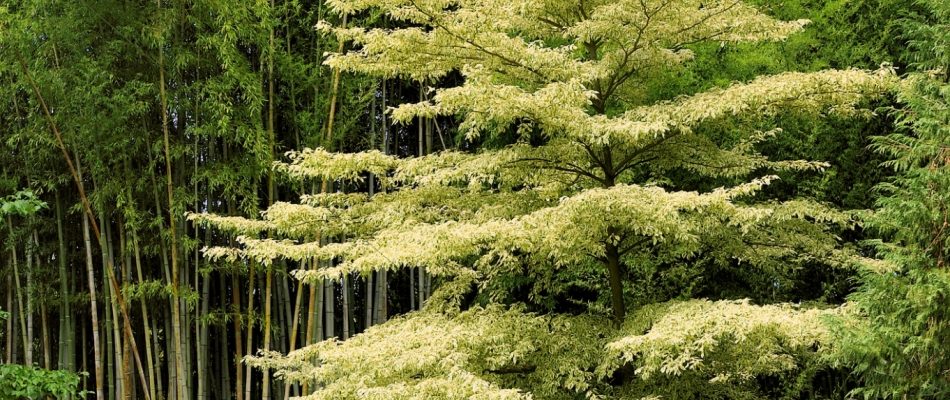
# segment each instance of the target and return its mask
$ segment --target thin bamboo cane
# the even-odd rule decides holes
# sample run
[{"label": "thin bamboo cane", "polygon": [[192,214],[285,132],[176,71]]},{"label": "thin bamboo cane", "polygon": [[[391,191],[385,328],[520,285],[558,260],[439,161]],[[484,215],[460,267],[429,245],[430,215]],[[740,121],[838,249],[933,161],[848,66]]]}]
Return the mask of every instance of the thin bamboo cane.
[{"label": "thin bamboo cane", "polygon": [[[89,220],[92,224],[97,237],[101,243],[102,239],[92,213],[88,200],[87,200],[82,186],[80,176],[72,165],[72,161],[67,151],[50,112],[43,98],[29,73],[29,71],[18,50],[14,49],[15,53],[22,68],[34,92],[39,100],[43,110],[57,139],[60,148],[63,153],[75,181],[79,189],[80,195],[86,212],[89,216]],[[145,380],[144,373],[134,340],[128,318],[125,318],[125,326],[126,334],[130,337],[133,351],[139,371],[143,386],[147,386]],[[109,273],[110,282],[114,288],[118,287],[114,276],[111,272],[111,267]],[[147,396],[146,400],[151,400]]]},{"label": "thin bamboo cane", "polygon": [[[26,353],[28,348],[26,320],[25,319],[26,310],[23,304],[23,290],[20,283],[18,261],[15,247],[11,249],[15,286],[16,296],[19,309],[18,311],[24,352]],[[8,215],[7,220],[11,237],[14,235],[13,231],[12,218]],[[29,358],[28,356],[26,365],[30,365]]]},{"label": "thin bamboo cane", "polygon": [[[156,378],[156,364],[153,359],[152,340],[152,331],[151,322],[148,313],[147,303],[144,298],[140,302],[144,323],[146,355],[146,360],[150,367],[148,376],[149,382],[150,397],[155,399],[155,380],[161,378]],[[131,232],[137,276],[139,283],[145,284],[141,266],[141,259],[139,243],[136,231],[132,230]]]}]

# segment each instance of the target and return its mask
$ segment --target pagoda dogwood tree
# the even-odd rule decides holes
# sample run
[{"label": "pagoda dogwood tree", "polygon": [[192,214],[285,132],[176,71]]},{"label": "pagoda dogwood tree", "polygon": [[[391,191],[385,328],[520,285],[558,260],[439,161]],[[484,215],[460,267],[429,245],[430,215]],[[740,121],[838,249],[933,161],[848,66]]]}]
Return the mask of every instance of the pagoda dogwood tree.
[{"label": "pagoda dogwood tree", "polygon": [[[198,214],[191,217],[242,233],[240,249],[209,248],[210,257],[243,256],[267,262],[276,258],[336,260],[329,268],[297,272],[308,282],[350,273],[424,266],[444,283],[425,311],[402,318],[371,332],[390,349],[369,349],[371,339],[346,343],[351,358],[371,360],[384,352],[403,352],[392,374],[371,373],[339,360],[308,368],[310,359],[340,360],[334,343],[300,351],[288,359],[269,357],[253,361],[280,369],[289,378],[324,382],[318,398],[429,398],[522,398],[536,392],[542,398],[609,392],[597,385],[625,385],[624,365],[640,366],[635,375],[693,376],[696,382],[732,382],[747,390],[750,377],[800,368],[796,354],[824,346],[816,312],[757,307],[744,302],[688,302],[659,307],[625,324],[630,298],[638,305],[651,302],[634,283],[661,265],[710,263],[736,265],[766,275],[814,261],[844,266],[849,258],[829,226],[850,226],[852,217],[806,200],[779,202],[762,199],[761,190],[782,170],[821,170],[823,163],[803,160],[773,161],[756,152],[756,143],[782,132],[780,127],[761,129],[763,117],[785,111],[866,115],[859,103],[886,91],[894,79],[889,71],[847,70],[780,74],[664,101],[651,101],[643,89],[650,80],[691,61],[689,45],[703,41],[738,42],[781,40],[803,28],[807,21],[778,21],[737,0],[501,0],[332,0],[328,4],[341,15],[380,10],[403,27],[390,29],[336,28],[322,22],[316,27],[353,43],[353,51],[330,56],[328,65],[350,72],[431,82],[454,72],[465,77],[462,86],[432,90],[429,100],[390,109],[395,122],[449,115],[460,117],[460,131],[470,139],[516,131],[520,141],[500,149],[473,153],[446,151],[413,159],[398,159],[375,151],[340,155],[318,149],[288,154],[292,162],[274,167],[296,179],[357,180],[372,172],[389,191],[372,197],[337,193],[303,196],[301,204],[275,203],[257,221]],[[595,316],[608,309],[615,331],[585,319],[595,334],[583,346],[571,343],[571,317],[538,315],[488,304],[509,303],[518,279],[530,281],[528,293],[514,300],[543,303],[577,285],[597,292],[610,301],[584,303]],[[707,318],[693,318],[696,333],[674,340],[657,334],[643,335],[656,323],[676,321],[676,315],[705,315],[707,309],[724,316],[728,329]],[[706,191],[684,191],[676,180],[686,174],[737,184]],[[501,330],[523,324],[523,335],[485,332],[496,322]],[[720,144],[705,132],[728,131],[738,139]],[[320,235],[345,236],[348,240],[326,246],[313,239]],[[745,345],[766,352],[755,360],[743,359]],[[262,230],[272,230],[283,239],[259,239]],[[464,299],[475,289],[482,307]],[[653,389],[639,388],[629,393],[649,394]],[[721,360],[709,355],[722,349]]]}]

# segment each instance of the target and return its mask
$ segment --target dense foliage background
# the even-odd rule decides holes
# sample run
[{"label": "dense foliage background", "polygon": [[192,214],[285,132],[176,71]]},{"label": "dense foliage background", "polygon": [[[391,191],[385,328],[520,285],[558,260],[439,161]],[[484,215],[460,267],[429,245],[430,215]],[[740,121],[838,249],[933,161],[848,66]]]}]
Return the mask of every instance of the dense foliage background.
[{"label": "dense foliage background", "polygon": [[[852,68],[898,74],[887,89],[857,100],[858,116],[777,106],[764,115],[727,114],[691,128],[707,151],[740,148],[752,132],[782,129],[743,150],[772,162],[823,161],[822,168],[747,167],[742,174],[708,173],[662,160],[616,178],[638,198],[654,202],[653,191],[692,193],[710,209],[736,204],[736,215],[762,204],[810,204],[787,212],[808,223],[792,227],[727,224],[790,242],[797,253],[756,262],[762,243],[734,250],[735,240],[690,245],[653,239],[613,248],[637,252],[618,256],[619,295],[613,284],[610,246],[625,242],[607,229],[604,255],[564,254],[568,267],[521,246],[504,254],[486,237],[467,238],[467,254],[435,239],[458,231],[427,229],[445,221],[461,221],[488,232],[475,211],[503,220],[566,204],[571,196],[591,220],[604,218],[581,175],[548,198],[524,194],[548,176],[511,176],[484,154],[519,157],[558,142],[541,121],[489,119],[472,135],[472,109],[434,112],[414,105],[477,78],[502,79],[505,66],[479,77],[459,68],[442,75],[378,65],[414,62],[414,58],[325,62],[334,54],[364,55],[369,42],[334,28],[357,27],[389,33],[428,25],[392,11],[404,2],[173,0],[157,2],[10,0],[0,5],[0,185],[3,249],[0,270],[0,360],[0,393],[24,396],[123,398],[283,398],[314,393],[315,398],[521,398],[530,392],[536,398],[945,398],[950,391],[948,280],[950,177],[950,52],[950,6],[939,0],[751,0],[745,3],[779,21],[812,21],[783,40],[696,40],[681,44],[693,57],[647,70],[617,102],[590,103],[588,113],[613,118],[630,110],[757,82],[756,77]],[[724,200],[703,197],[771,173],[778,177],[769,184]],[[254,247],[287,237],[325,250]],[[661,1],[697,10],[734,2]],[[378,231],[400,225],[404,235],[375,241]],[[697,224],[689,204],[678,210],[682,225]],[[535,78],[521,76],[505,84],[533,87]],[[430,248],[410,235],[413,231],[431,233]],[[453,253],[453,257],[416,257],[410,252]],[[351,3],[358,11],[342,17],[338,5]],[[75,168],[75,180],[50,122]],[[62,370],[81,375],[54,375],[42,370]],[[304,212],[284,202],[314,206]],[[541,43],[556,48],[564,38]],[[450,175],[456,164],[470,169]]]}]

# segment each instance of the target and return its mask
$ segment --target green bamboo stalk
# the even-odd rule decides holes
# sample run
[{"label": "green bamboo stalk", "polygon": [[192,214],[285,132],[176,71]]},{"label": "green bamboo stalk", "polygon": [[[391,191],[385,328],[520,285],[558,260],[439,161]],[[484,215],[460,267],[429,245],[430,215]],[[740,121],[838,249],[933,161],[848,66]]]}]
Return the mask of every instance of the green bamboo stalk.
[{"label": "green bamboo stalk", "polygon": [[[81,176],[73,166],[72,161],[67,151],[50,112],[38,88],[29,73],[27,66],[18,50],[14,47],[14,51],[21,67],[41,105],[45,115],[55,136],[76,184],[85,209],[90,218],[97,237],[101,243],[101,236],[95,223],[91,208],[84,192],[81,181]],[[130,340],[141,380],[143,385],[146,385],[144,374],[144,369],[141,365],[141,363],[132,334],[131,327],[126,314],[125,323],[125,331]],[[114,288],[118,287],[114,277],[110,268],[109,273],[110,282]],[[127,311],[123,308],[123,315]]]},{"label": "green bamboo stalk", "polygon": [[[274,52],[276,51],[274,43],[275,38],[273,26],[269,26],[268,66],[268,131],[270,143],[270,150],[271,162],[273,162],[275,147],[274,116],[274,100],[275,100],[273,71],[274,69]],[[272,265],[268,265],[266,274],[265,305],[264,342],[263,348],[266,350],[271,350],[271,303],[273,279]],[[268,208],[273,205],[275,198],[273,168],[268,168],[269,173],[268,180]],[[262,399],[268,399],[270,386],[269,368],[262,368],[263,378]],[[271,10],[275,10],[275,0],[270,0],[270,6]],[[268,239],[272,233],[268,231]]]},{"label": "green bamboo stalk", "polygon": [[[103,299],[105,307],[105,347],[106,351],[103,354],[106,367],[109,391],[108,396],[110,400],[115,400],[116,389],[115,362],[114,364],[115,348],[114,340],[118,340],[111,328],[115,327],[113,319],[114,315],[113,299],[114,293],[111,287],[107,287],[104,291],[103,295]],[[102,261],[103,275],[106,276],[110,273],[109,268],[109,254],[107,246],[108,237],[100,239],[100,245]],[[100,220],[99,225],[105,227],[104,213],[100,211]]]},{"label": "green bamboo stalk", "polygon": [[[27,314],[23,304],[23,292],[20,282],[17,256],[15,247],[11,248],[12,262],[14,273],[15,288],[17,301],[19,309],[19,318],[24,352],[26,353],[28,348],[28,344],[26,332],[27,330],[24,314]],[[8,214],[7,218],[8,226],[10,230],[10,235],[12,238],[14,234],[13,230],[12,219]],[[28,356],[26,365],[30,365]]]},{"label": "green bamboo stalk", "polygon": [[335,329],[335,304],[334,300],[335,296],[335,283],[333,279],[325,279],[324,282],[325,286],[324,291],[325,320],[324,322],[325,338],[331,338],[336,336]]},{"label": "green bamboo stalk", "polygon": [[[93,343],[97,400],[104,400],[103,383],[102,355],[100,341],[97,299],[95,285],[92,254],[91,241],[89,229],[89,216],[84,214],[82,219],[83,227],[83,234],[85,245],[86,255],[87,278],[91,304],[90,306],[92,318],[91,322],[93,335]],[[82,182],[81,170],[77,157],[77,172]]]},{"label": "green bamboo stalk", "polygon": [[[203,321],[207,318],[209,312],[210,290],[209,291],[210,281],[210,272],[203,275],[201,284],[202,288],[200,317],[198,323],[200,324],[198,357],[199,365],[198,398],[203,400],[207,398],[209,386],[207,380],[209,376],[208,371],[208,351],[209,329],[207,322]],[[209,229],[205,231],[205,243],[210,244],[211,231]],[[196,264],[196,270],[198,269]]]},{"label": "green bamboo stalk", "polygon": [[[246,354],[252,354],[253,321],[254,287],[255,282],[254,278],[255,272],[254,267],[256,263],[252,260],[249,264],[248,297],[247,329],[246,350]],[[244,395],[245,399],[251,399],[252,379],[251,371],[251,366],[247,364],[244,377],[246,386]]]},{"label": "green bamboo stalk", "polygon": [[[227,336],[226,325],[219,326],[219,334],[222,340],[218,340],[220,347],[219,351],[217,352],[219,361],[217,375],[222,377],[220,389],[220,393],[224,400],[231,400],[230,369],[230,365],[228,357],[229,351]],[[227,303],[225,295],[227,291],[224,274],[219,271],[219,292],[220,306],[222,310],[226,309]]]},{"label": "green bamboo stalk", "polygon": [[[4,360],[6,363],[13,364],[13,348],[15,345],[13,330],[13,315],[14,311],[12,304],[12,295],[13,291],[8,290],[7,293],[6,309],[11,312],[6,321],[6,337],[5,346],[6,356]],[[6,281],[6,287],[8,288],[12,287],[12,277],[8,274]],[[10,259],[9,264],[12,269],[12,259]]]},{"label": "green bamboo stalk", "polygon": [[26,315],[27,329],[25,343],[29,344],[25,349],[26,365],[31,368],[33,364],[33,316],[34,312],[33,301],[33,295],[31,292],[32,283],[33,257],[33,250],[32,241],[28,238],[26,245],[26,300],[27,304],[26,309]]},{"label": "green bamboo stalk", "polygon": [[48,370],[52,370],[51,359],[50,361],[49,338],[49,333],[47,313],[47,308],[45,303],[40,305],[41,315],[41,332],[43,345],[44,361],[44,368]]},{"label": "green bamboo stalk", "polygon": [[[146,355],[147,362],[149,366],[148,374],[149,384],[149,394],[151,399],[156,399],[156,379],[160,380],[160,378],[156,378],[156,364],[153,358],[153,345],[152,334],[153,330],[148,313],[147,303],[144,297],[140,303],[145,333]],[[137,276],[139,284],[145,284],[141,266],[141,256],[139,242],[136,230],[132,229],[130,233],[133,246]]]},{"label": "green bamboo stalk", "polygon": [[[12,348],[12,354],[9,363],[13,364],[17,364],[17,360],[19,356],[19,352],[17,342],[20,342],[16,338],[20,336],[21,324],[13,323],[12,328],[11,335],[13,339],[11,340]],[[10,311],[10,318],[19,320],[20,313],[18,307],[11,307]]]},{"label": "green bamboo stalk", "polygon": [[[244,384],[244,371],[240,365],[241,359],[243,358],[241,316],[241,303],[240,296],[241,290],[240,281],[235,270],[231,275],[232,288],[232,302],[234,309],[234,315],[233,319],[235,334],[235,355],[236,369],[235,396],[237,400],[244,400],[244,394],[242,390]],[[235,216],[234,199],[228,200],[228,216]],[[229,246],[234,247],[235,243],[233,235],[228,238],[229,242]],[[229,148],[225,145],[225,159],[230,159]]]},{"label": "green bamboo stalk", "polygon": [[62,207],[58,189],[55,191],[56,213],[59,250],[57,258],[59,262],[60,294],[60,348],[60,358],[61,362],[59,368],[72,372],[74,372],[73,362],[72,341],[74,336],[70,333],[72,329],[71,310],[69,299],[68,282],[66,270],[66,251],[62,223]]},{"label": "green bamboo stalk", "polygon": [[[294,351],[296,348],[297,336],[302,303],[302,296],[304,289],[303,281],[298,282],[292,326],[290,332],[290,338],[289,351]],[[290,390],[291,386],[288,382],[285,387],[283,400],[288,400],[290,395]],[[306,262],[302,262],[301,269],[306,269]]]},{"label": "green bamboo stalk", "polygon": [[343,340],[349,339],[350,333],[350,325],[349,321],[351,313],[350,312],[350,299],[348,287],[349,285],[349,280],[347,275],[342,276],[342,318],[343,316],[342,325],[342,330]]},{"label": "green bamboo stalk", "polygon": [[282,335],[283,340],[281,342],[282,352],[287,352],[290,345],[290,340],[292,325],[292,321],[295,317],[292,317],[293,311],[291,305],[287,268],[286,260],[280,260],[281,268],[282,273],[281,273],[279,278],[281,285],[280,289],[282,302],[283,315],[282,328],[287,332]]},{"label": "green bamboo stalk", "polygon": [[[128,250],[127,243],[127,238],[125,230],[125,223],[121,213],[117,213],[118,221],[120,245],[119,244],[122,274],[122,287],[121,291],[127,291],[130,281],[131,275],[130,271],[131,265],[131,254]],[[124,399],[131,399],[135,392],[132,376],[131,359],[130,360],[131,350],[129,340],[124,340],[122,348],[122,366],[124,383],[123,392]],[[126,303],[121,306],[126,309]]]},{"label": "green bamboo stalk", "polygon": [[[308,312],[307,325],[305,333],[305,339],[304,344],[309,346],[309,345],[313,344],[313,335],[315,322],[318,318],[318,309],[315,308],[317,291],[316,284],[310,284],[309,287]],[[302,395],[309,395],[309,382],[304,382],[302,386]],[[317,262],[315,258],[308,261],[311,263],[311,267],[313,271],[317,271]],[[322,289],[322,284],[320,286]]]},{"label": "green bamboo stalk", "polygon": [[[40,304],[41,316],[41,333],[43,345],[44,365],[44,369],[51,370],[51,362],[49,346],[49,333],[46,302]],[[33,241],[35,245],[36,268],[40,270],[41,260],[39,238],[38,232],[34,224],[33,233]]]},{"label": "green bamboo stalk", "polygon": [[177,357],[174,342],[174,334],[171,333],[172,325],[172,319],[171,310],[173,306],[169,300],[169,307],[163,307],[163,312],[164,316],[163,321],[164,325],[166,343],[165,344],[167,357],[166,362],[169,373],[168,390],[169,394],[167,397],[169,400],[178,399],[179,395],[178,393],[180,388],[177,373],[177,367],[176,363]]},{"label": "green bamboo stalk", "polygon": [[[168,203],[168,211],[170,224],[171,244],[172,294],[172,323],[175,352],[175,364],[178,388],[177,393],[179,400],[187,399],[185,387],[184,367],[182,354],[180,298],[179,293],[179,269],[177,257],[177,240],[175,223],[176,217],[173,212],[175,204],[174,200],[168,124],[167,101],[165,86],[165,73],[162,49],[159,45],[158,55],[161,108],[167,183]],[[160,21],[162,13],[161,0],[156,0]]]}]

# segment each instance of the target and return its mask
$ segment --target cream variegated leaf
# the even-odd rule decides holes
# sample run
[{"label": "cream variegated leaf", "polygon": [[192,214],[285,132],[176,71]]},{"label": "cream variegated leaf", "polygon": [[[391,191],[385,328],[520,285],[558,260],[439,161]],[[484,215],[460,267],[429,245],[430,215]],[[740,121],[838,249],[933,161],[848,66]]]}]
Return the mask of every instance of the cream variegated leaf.
[{"label": "cream variegated leaf", "polygon": [[[828,164],[806,160],[771,160],[760,152],[762,142],[789,132],[761,123],[782,112],[867,117],[867,100],[887,94],[898,83],[892,71],[832,70],[807,73],[789,72],[647,104],[642,82],[689,64],[693,43],[778,41],[803,29],[807,21],[779,21],[738,0],[331,0],[326,3],[338,14],[385,13],[397,28],[334,27],[323,21],[316,28],[352,45],[342,54],[330,54],[325,64],[346,72],[418,81],[426,86],[449,74],[461,74],[460,86],[428,88],[423,101],[387,109],[396,124],[443,116],[458,117],[458,133],[472,139],[517,133],[516,144],[479,152],[445,151],[405,160],[376,151],[343,154],[318,149],[289,153],[290,163],[275,163],[274,170],[296,180],[361,182],[373,173],[385,190],[374,195],[331,193],[303,195],[301,204],[275,203],[257,220],[206,215],[194,218],[240,235],[237,249],[205,249],[210,258],[249,259],[268,264],[277,259],[328,260],[318,268],[295,270],[295,277],[311,283],[375,271],[422,267],[440,284],[424,310],[403,316],[341,343],[329,341],[282,356],[270,352],[247,363],[276,369],[281,377],[319,384],[313,399],[518,398],[625,398],[678,397],[663,382],[749,389],[757,376],[783,374],[814,367],[830,340],[819,319],[830,312],[787,305],[753,305],[746,301],[684,301],[641,305],[621,330],[609,330],[603,313],[612,312],[615,326],[621,325],[631,292],[642,293],[658,265],[739,269],[781,282],[789,272],[816,263],[834,268],[888,268],[860,258],[835,233],[855,225],[855,215],[805,200],[769,201],[763,189],[778,171],[822,171]],[[598,292],[579,316],[531,314],[506,296],[514,280],[531,282],[522,295],[532,302],[573,284]],[[731,186],[699,192],[682,190],[674,179],[686,174],[729,182]],[[662,383],[630,384],[617,392],[601,393],[606,381],[632,366],[638,369],[635,379]],[[733,141],[721,144],[716,132],[727,133]]]},{"label": "cream variegated leaf", "polygon": [[727,301],[689,300],[691,301],[666,303],[653,306],[639,314],[624,327],[627,332],[606,345],[607,358],[617,357],[636,364],[641,379],[647,379],[656,374],[676,376],[688,373],[697,373],[708,377],[715,383],[725,383],[731,380],[746,380],[758,375],[770,375],[799,368],[806,357],[814,357],[815,352],[825,352],[832,341],[832,335],[822,321],[822,317],[839,312],[835,310],[809,309],[789,304],[759,306],[750,304],[747,300]]},{"label": "cream variegated leaf", "polygon": [[[601,338],[606,333],[607,325],[602,318],[533,315],[516,306],[509,308],[497,305],[484,308],[478,307],[451,315],[435,312],[422,311],[398,317],[386,324],[374,327],[344,342],[330,340],[292,352],[285,357],[272,352],[245,360],[252,366],[266,366],[278,370],[278,376],[295,381],[315,382],[320,385],[317,391],[306,399],[523,399],[538,398],[555,399],[586,390],[595,375],[593,371],[600,360],[597,354]],[[528,391],[506,388],[516,381],[519,372],[536,376]],[[314,358],[319,362],[315,365],[309,361]]]}]

